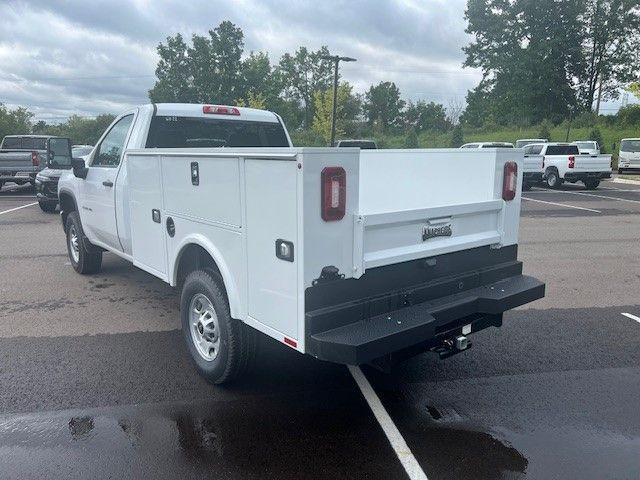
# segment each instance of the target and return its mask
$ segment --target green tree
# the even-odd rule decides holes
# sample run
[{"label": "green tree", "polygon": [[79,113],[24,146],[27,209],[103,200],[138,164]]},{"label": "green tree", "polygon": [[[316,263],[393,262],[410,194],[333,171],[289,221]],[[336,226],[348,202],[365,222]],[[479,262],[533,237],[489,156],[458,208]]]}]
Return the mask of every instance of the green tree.
[{"label": "green tree", "polygon": [[575,79],[579,78],[584,68],[584,59],[581,47],[582,26],[577,20],[582,0],[469,0],[465,14],[468,24],[467,33],[474,35],[474,40],[464,50],[466,54],[465,66],[482,68],[483,80],[480,87],[468,96],[470,112],[465,117],[477,124],[482,113],[492,112],[500,124],[517,124],[526,119],[526,123],[536,123],[545,118],[563,119],[576,102],[576,90]]},{"label": "green tree", "polygon": [[541,125],[541,127],[538,136],[540,137],[539,138],[551,140],[551,135],[550,131],[552,126],[551,122],[547,120],[544,120]]},{"label": "green tree", "polygon": [[419,148],[419,141],[417,133],[415,128],[410,128],[407,133],[405,137],[404,147],[409,149],[414,148]]},{"label": "green tree", "polygon": [[450,145],[450,147],[454,148],[458,148],[465,143],[464,138],[463,127],[459,124],[454,127],[452,131],[452,135]]},{"label": "green tree", "polygon": [[[351,85],[346,82],[341,82],[338,88],[337,97],[336,122],[336,137],[344,136],[348,132],[352,132],[354,123],[359,112],[358,105],[358,99],[353,93],[353,89]],[[312,126],[312,130],[324,139],[327,143],[330,142],[333,110],[333,89],[329,88],[323,91],[318,91],[314,92],[314,118]]]},{"label": "green tree", "polygon": [[443,105],[432,102],[427,103],[421,100],[414,103],[410,101],[407,105],[404,114],[405,125],[410,129],[414,129],[420,132],[426,131],[443,132],[451,128],[451,122],[448,120],[446,111]]},{"label": "green tree", "polygon": [[614,98],[618,98],[622,86],[639,78],[640,58],[637,53],[640,49],[640,0],[580,0],[585,5],[578,19],[582,29],[583,38],[582,45],[586,62],[584,73],[581,78],[581,88],[580,95],[585,110],[591,110],[596,96],[598,101]]},{"label": "green tree", "polygon": [[209,32],[208,36],[192,35],[191,47],[187,45],[180,34],[167,38],[167,44],[160,44],[157,48],[160,59],[156,69],[157,82],[149,92],[149,99],[154,102],[187,102],[231,104],[236,100],[243,97],[242,65],[241,58],[244,46],[242,30],[229,21],[223,21],[219,26]]},{"label": "green tree", "polygon": [[333,73],[333,62],[321,58],[331,54],[326,46],[322,46],[318,51],[310,51],[305,47],[301,47],[293,54],[285,53],[281,58],[275,73],[282,80],[284,98],[295,101],[302,105],[304,113],[304,126],[309,127],[314,117],[314,92],[327,90],[332,83]]},{"label": "green tree", "polygon": [[4,104],[0,103],[0,141],[5,135],[20,134],[27,134],[31,132],[31,122],[34,115],[25,108],[21,107],[11,110],[7,108]]},{"label": "green tree", "polygon": [[175,37],[167,37],[166,44],[160,43],[157,48],[157,52],[160,58],[155,72],[157,79],[153,87],[149,92],[149,97],[152,102],[192,102],[196,101],[196,97],[193,86],[191,67],[192,62],[189,60],[187,45],[184,41],[181,34],[177,34]]},{"label": "green tree", "polygon": [[380,82],[378,85],[370,87],[366,93],[363,107],[365,116],[367,121],[370,126],[377,127],[383,132],[398,129],[402,124],[402,111],[405,105],[405,101],[401,99],[399,90],[395,83],[389,82]]},{"label": "green tree", "polygon": [[601,151],[601,153],[606,153],[605,150],[606,149],[603,138],[602,134],[598,127],[595,127],[590,131],[588,139],[594,141],[596,141],[600,147]]}]

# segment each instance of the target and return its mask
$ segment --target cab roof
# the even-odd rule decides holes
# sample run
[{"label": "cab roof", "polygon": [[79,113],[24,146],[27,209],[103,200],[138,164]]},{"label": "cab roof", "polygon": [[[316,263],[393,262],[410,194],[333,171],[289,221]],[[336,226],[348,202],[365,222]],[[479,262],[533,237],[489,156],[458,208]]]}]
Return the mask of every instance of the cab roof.
[{"label": "cab roof", "polygon": [[[239,107],[227,105],[211,104],[164,103],[155,104],[156,111],[156,115],[163,116],[195,117],[212,118],[221,118],[232,121],[236,120],[241,121],[254,121],[276,123],[280,122],[278,116],[274,113],[269,111],[245,107]],[[218,114],[212,113],[204,113],[202,108],[206,105],[233,108],[237,109],[241,115]]]}]

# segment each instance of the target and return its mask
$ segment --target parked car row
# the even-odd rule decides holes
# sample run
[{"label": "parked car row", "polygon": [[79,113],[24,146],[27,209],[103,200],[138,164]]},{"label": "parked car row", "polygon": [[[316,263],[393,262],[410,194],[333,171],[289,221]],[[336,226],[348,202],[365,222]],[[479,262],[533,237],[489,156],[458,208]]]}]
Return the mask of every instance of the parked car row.
[{"label": "parked car row", "polygon": [[[546,139],[519,139],[515,144],[504,142],[482,142],[462,144],[461,149],[507,148],[524,148],[523,189],[529,189],[533,185],[544,182],[551,188],[557,188],[565,182],[574,183],[582,181],[587,189],[596,189],[602,179],[611,177],[611,155],[600,155],[600,147],[596,141],[577,141],[572,143],[550,142]],[[628,156],[630,166],[632,157],[640,165],[640,139],[635,145],[631,139],[624,139],[625,148],[637,150],[636,154]]]}]

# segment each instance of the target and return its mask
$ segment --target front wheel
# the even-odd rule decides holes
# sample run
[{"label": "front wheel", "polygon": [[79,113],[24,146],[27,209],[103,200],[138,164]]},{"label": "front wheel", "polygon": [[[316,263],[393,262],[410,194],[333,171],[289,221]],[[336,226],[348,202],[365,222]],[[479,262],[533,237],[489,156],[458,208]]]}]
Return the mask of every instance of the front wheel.
[{"label": "front wheel", "polygon": [[55,211],[57,204],[58,203],[54,202],[39,201],[39,205],[42,211],[46,213],[51,213],[55,212]]},{"label": "front wheel", "polygon": [[235,379],[246,371],[255,352],[256,332],[241,321],[231,318],[228,302],[221,278],[214,272],[199,270],[193,272],[186,277],[182,290],[180,306],[183,336],[192,360],[200,374],[209,382],[215,384],[223,384]]},{"label": "front wheel", "polygon": [[74,269],[81,274],[97,273],[101,268],[102,256],[102,250],[89,243],[84,234],[79,216],[77,211],[73,211],[68,216],[66,222],[66,229],[68,256]]},{"label": "front wheel", "polygon": [[585,180],[584,182],[586,189],[590,190],[594,190],[599,186],[600,182],[600,180]]}]

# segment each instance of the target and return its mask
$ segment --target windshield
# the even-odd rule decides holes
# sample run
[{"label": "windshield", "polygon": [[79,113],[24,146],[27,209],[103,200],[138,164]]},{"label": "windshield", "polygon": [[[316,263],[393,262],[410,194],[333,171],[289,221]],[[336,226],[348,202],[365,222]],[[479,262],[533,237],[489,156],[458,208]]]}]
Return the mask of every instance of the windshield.
[{"label": "windshield", "polygon": [[549,145],[546,151],[546,155],[575,155],[579,154],[578,146],[574,145]]},{"label": "windshield", "polygon": [[597,147],[596,142],[590,142],[587,141],[583,142],[575,142],[576,145],[581,149],[597,149]]},{"label": "windshield", "polygon": [[230,120],[215,118],[163,116],[154,116],[151,122],[146,148],[181,148],[204,147],[288,147],[289,145],[283,126],[278,122],[258,122],[252,121]]},{"label": "windshield", "polygon": [[621,142],[620,151],[631,152],[640,152],[640,139],[635,139],[633,140],[624,140]]}]

